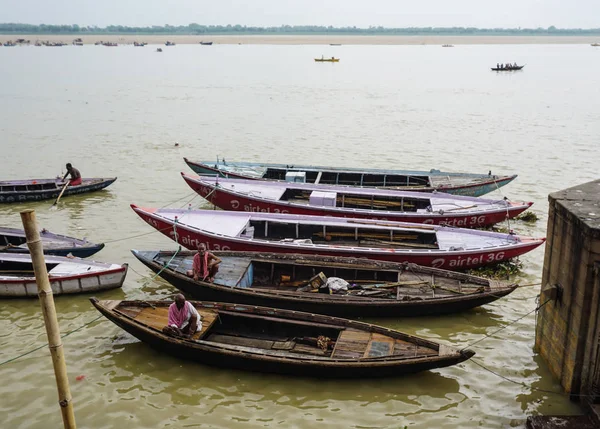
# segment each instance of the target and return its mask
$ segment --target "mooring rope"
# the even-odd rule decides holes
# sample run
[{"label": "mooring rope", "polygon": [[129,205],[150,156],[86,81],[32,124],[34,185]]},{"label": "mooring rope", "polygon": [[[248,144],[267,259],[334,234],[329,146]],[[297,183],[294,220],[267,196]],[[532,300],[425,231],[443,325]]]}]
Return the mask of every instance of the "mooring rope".
[{"label": "mooring rope", "polygon": [[[2,362],[0,362],[0,366],[17,360],[32,353],[45,347],[50,344],[46,343],[42,345],[26,352]],[[73,330],[61,335],[61,338],[64,338],[84,328],[103,317],[103,315],[101,315]]]},{"label": "mooring rope", "polygon": [[508,324],[498,329],[490,334],[485,335],[484,337],[467,345],[460,350],[461,352],[468,348],[473,346],[493,336],[499,332],[513,325],[529,315],[534,312],[538,311],[549,302],[553,299],[551,297],[543,303],[527,313]]}]

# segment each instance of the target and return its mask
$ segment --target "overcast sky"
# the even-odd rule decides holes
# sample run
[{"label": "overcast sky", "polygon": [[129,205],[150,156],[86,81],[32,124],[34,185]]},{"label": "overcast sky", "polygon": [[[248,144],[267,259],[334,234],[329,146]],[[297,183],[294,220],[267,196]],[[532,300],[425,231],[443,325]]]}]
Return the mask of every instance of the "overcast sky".
[{"label": "overcast sky", "polygon": [[554,26],[561,28],[600,28],[600,0],[9,0],[0,0],[0,22],[14,22],[36,24],[69,24],[107,26],[112,24],[129,26],[170,25],[186,25],[193,22],[201,24],[214,25],[238,24],[252,26],[309,25],[355,26],[359,27],[378,26],[390,27],[469,26],[484,28],[532,28]]}]

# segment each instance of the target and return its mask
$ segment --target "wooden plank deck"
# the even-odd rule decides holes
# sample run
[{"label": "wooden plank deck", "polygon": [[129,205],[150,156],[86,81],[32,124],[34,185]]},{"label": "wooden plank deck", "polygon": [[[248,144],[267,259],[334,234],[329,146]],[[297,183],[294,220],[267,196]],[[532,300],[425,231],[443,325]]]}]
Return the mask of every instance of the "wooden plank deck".
[{"label": "wooden plank deck", "polygon": [[[144,307],[125,307],[117,309],[122,313],[127,315],[139,322],[159,331],[161,331],[168,324],[168,307]],[[211,310],[201,309],[199,312],[202,324],[202,329],[194,334],[191,338],[196,340],[202,338],[215,322],[218,318],[218,312]]]}]

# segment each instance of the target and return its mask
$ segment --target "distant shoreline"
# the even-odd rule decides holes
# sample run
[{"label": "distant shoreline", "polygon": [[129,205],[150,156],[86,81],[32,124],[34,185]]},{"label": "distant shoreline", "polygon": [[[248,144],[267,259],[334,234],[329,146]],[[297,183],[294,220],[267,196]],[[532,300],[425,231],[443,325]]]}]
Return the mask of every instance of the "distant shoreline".
[{"label": "distant shoreline", "polygon": [[472,35],[462,36],[440,35],[433,36],[425,35],[408,36],[404,35],[391,36],[375,35],[207,35],[198,35],[128,34],[124,35],[108,34],[87,35],[43,34],[12,34],[8,35],[0,35],[0,43],[22,39],[29,40],[32,45],[37,41],[61,42],[69,44],[76,38],[82,38],[83,44],[92,45],[101,41],[127,45],[136,42],[144,42],[150,45],[164,45],[167,40],[178,44],[199,44],[200,41],[231,45],[245,44],[268,45],[419,45],[486,45],[505,44],[509,45],[528,44],[588,44],[600,42],[600,36],[516,36],[502,35],[488,36]]}]

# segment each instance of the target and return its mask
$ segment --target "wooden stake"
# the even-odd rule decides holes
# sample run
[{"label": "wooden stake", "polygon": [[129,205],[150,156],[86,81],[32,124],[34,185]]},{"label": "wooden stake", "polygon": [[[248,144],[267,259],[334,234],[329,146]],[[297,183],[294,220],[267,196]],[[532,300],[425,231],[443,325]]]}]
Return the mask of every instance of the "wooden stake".
[{"label": "wooden stake", "polygon": [[34,210],[25,210],[20,213],[26,236],[35,274],[37,287],[45,325],[55,374],[62,417],[65,429],[76,429],[72,400],[68,380],[64,354],[50,282],[43,254],[43,250]]}]

